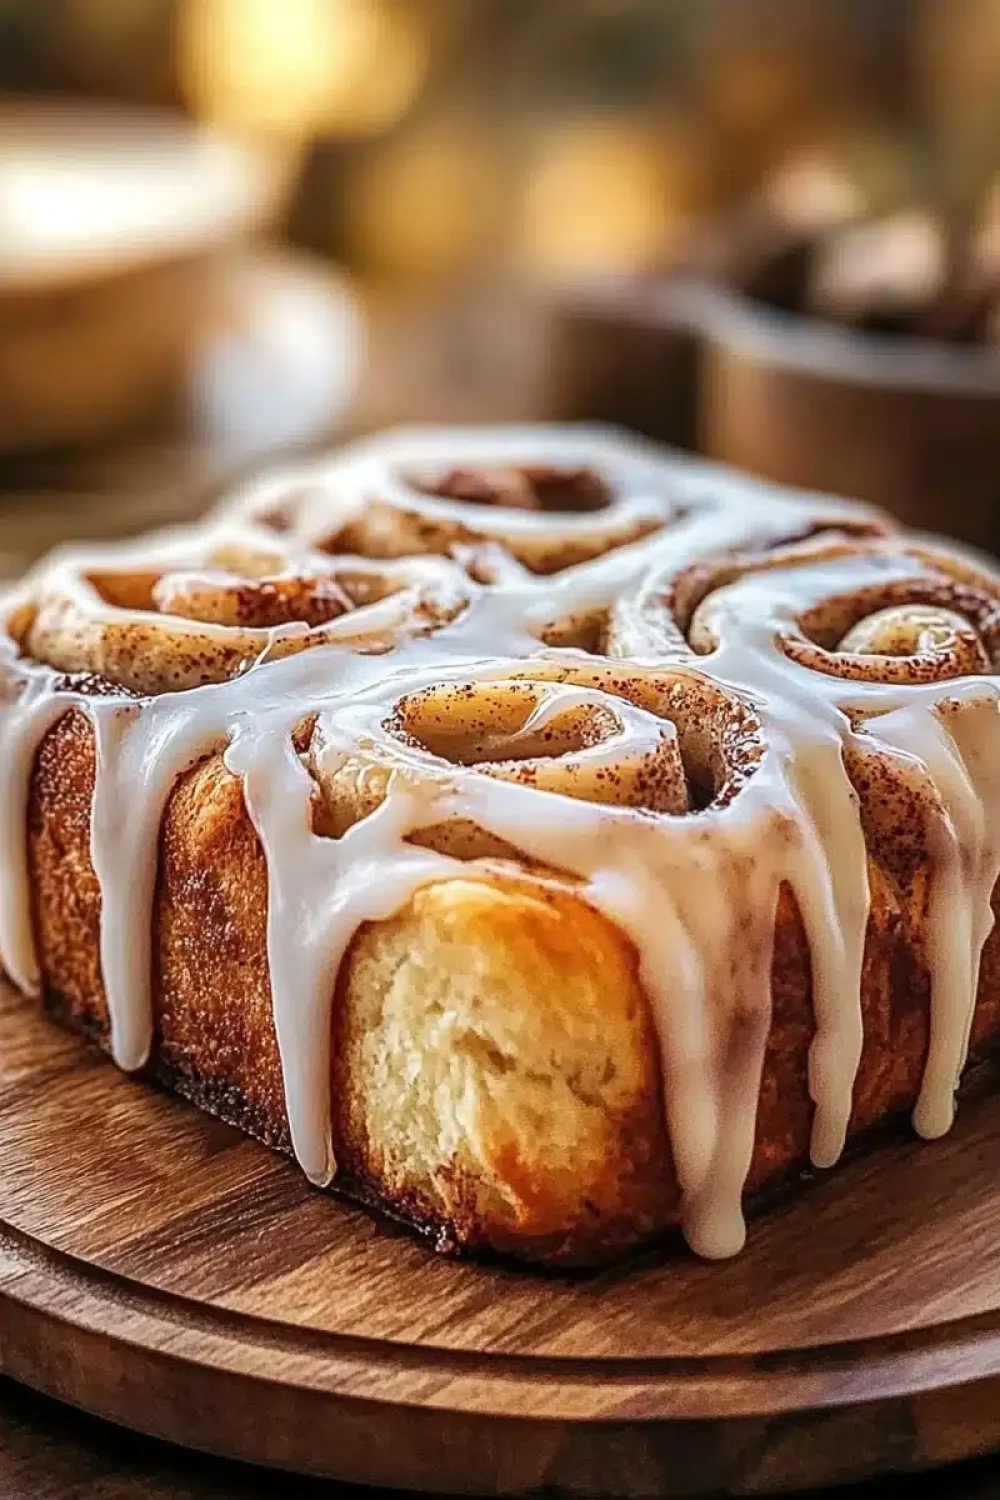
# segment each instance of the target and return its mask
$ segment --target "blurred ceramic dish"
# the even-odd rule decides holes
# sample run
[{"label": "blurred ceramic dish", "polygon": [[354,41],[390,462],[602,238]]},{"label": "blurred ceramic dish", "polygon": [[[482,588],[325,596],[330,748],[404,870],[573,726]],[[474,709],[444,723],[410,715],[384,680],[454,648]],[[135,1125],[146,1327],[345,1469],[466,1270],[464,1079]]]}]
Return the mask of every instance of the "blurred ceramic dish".
[{"label": "blurred ceramic dish", "polygon": [[1000,544],[1000,351],[987,347],[954,345],[917,338],[848,330],[812,317],[775,311],[745,299],[718,293],[705,337],[699,407],[699,436],[705,452],[776,480],[851,495],[880,504],[912,526],[941,530],[994,551]]},{"label": "blurred ceramic dish", "polygon": [[651,279],[622,276],[564,293],[557,299],[549,409],[553,417],[611,418],[649,436],[690,447],[773,480],[853,496],[885,507],[909,525],[940,530],[993,550],[1000,544],[1000,350],[847,329],[812,316],[783,311],[701,280],[682,278],[656,286]]},{"label": "blurred ceramic dish", "polygon": [[673,279],[610,273],[571,283],[556,294],[550,341],[549,376],[549,413],[553,418],[613,422],[661,441],[695,451],[698,445],[699,363],[703,338],[699,303],[692,288]]},{"label": "blurred ceramic dish", "polygon": [[911,525],[942,530],[994,548],[1000,542],[1000,332],[1000,185],[986,192],[968,221],[949,222],[933,204],[915,201],[890,213],[873,205],[857,182],[828,160],[809,156],[780,170],[753,199],[727,219],[694,227],[658,268],[614,274],[557,292],[551,386],[552,416],[614,419],[656,438],[707,452],[778,481],[852,495],[884,506]]},{"label": "blurred ceramic dish", "polygon": [[3,468],[0,580],[23,573],[35,558],[71,533],[94,542],[133,533],[137,525],[166,526],[192,521],[219,487],[270,453],[303,449],[339,436],[356,405],[359,376],[365,361],[366,323],[352,283],[328,263],[299,250],[258,246],[231,252],[220,269],[217,305],[191,345],[189,361],[175,392],[151,420],[110,441],[7,458]]},{"label": "blurred ceramic dish", "polygon": [[117,430],[149,411],[174,385],[189,354],[190,339],[214,303],[216,261],[225,247],[266,226],[280,207],[288,177],[286,162],[245,143],[161,114],[100,105],[11,100],[0,108],[0,451],[24,450],[82,440]]}]

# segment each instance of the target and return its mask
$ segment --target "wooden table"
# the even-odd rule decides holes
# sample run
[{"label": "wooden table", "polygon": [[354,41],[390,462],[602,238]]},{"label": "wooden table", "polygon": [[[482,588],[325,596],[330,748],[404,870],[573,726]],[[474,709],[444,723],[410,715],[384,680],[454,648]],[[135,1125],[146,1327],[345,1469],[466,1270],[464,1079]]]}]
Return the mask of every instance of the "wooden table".
[{"label": "wooden table", "polygon": [[[109,535],[192,516],[216,490],[271,451],[316,447],[340,434],[402,420],[518,419],[543,412],[544,352],[534,328],[474,295],[405,310],[388,297],[370,297],[365,304],[366,375],[358,387],[355,364],[362,336],[359,306],[340,279],[283,253],[246,266],[243,292],[228,337],[216,340],[193,366],[189,399],[160,428],[99,449],[0,463],[0,573],[14,574],[34,555],[68,534]],[[316,1497],[348,1492],[345,1487],[254,1470],[138,1437],[0,1380],[0,1495],[9,1500],[201,1500]],[[931,1500],[982,1500],[1000,1493],[1000,1456],[944,1473],[836,1491],[839,1500]]]},{"label": "wooden table", "polygon": [[[177,1449],[115,1428],[39,1396],[8,1381],[0,1380],[0,1491],[6,1500],[277,1500],[328,1500],[334,1496],[362,1500],[374,1492],[254,1469]],[[993,1500],[1000,1489],[1000,1462],[985,1460],[950,1471],[826,1492],[815,1500]]]}]

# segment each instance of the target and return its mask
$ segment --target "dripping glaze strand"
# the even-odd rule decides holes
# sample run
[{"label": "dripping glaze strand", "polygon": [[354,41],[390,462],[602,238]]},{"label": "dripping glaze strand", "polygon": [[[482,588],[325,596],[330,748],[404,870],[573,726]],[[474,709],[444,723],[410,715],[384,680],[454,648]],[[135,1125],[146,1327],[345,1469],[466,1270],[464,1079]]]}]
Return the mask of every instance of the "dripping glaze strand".
[{"label": "dripping glaze strand", "polygon": [[[814,1029],[808,1067],[814,1164],[829,1167],[843,1151],[862,1046],[861,967],[872,902],[862,809],[849,767],[873,754],[927,810],[934,869],[929,911],[930,1046],[913,1123],[927,1137],[948,1130],[965,1055],[1000,858],[1000,711],[993,634],[1000,580],[977,565],[909,545],[863,508],[770,490],[603,433],[545,428],[406,432],[359,445],[330,462],[237,495],[207,527],[115,548],[61,552],[7,602],[0,741],[0,960],[18,986],[37,990],[25,843],[27,788],[41,738],[71,708],[92,721],[98,750],[90,848],[101,892],[101,959],[117,1063],[141,1068],[152,1042],[149,939],[160,823],[171,786],[198,759],[220,748],[238,778],[268,866],[268,966],[292,1146],[311,1180],[326,1184],[335,1172],[330,1119],[331,1006],[337,968],[359,926],[391,916],[424,884],[515,857],[576,878],[581,894],[634,942],[659,1041],[664,1108],[689,1244],[708,1258],[738,1252],[769,1026],[776,905],[784,886],[793,891],[809,942]],[[121,689],[91,696],[74,674],[116,672]],[[585,650],[559,622],[586,621],[596,651]],[[337,828],[316,828],[317,787]]]}]

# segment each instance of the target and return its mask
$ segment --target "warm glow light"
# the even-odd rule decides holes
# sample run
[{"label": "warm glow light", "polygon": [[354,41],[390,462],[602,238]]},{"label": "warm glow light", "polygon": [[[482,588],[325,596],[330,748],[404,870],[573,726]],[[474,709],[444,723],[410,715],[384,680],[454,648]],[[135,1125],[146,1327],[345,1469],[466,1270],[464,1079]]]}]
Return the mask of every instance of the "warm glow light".
[{"label": "warm glow light", "polygon": [[763,193],[764,199],[785,223],[807,234],[824,232],[860,215],[865,207],[865,197],[858,183],[835,162],[819,154],[799,156],[787,162],[764,183]]},{"label": "warm glow light", "polygon": [[640,129],[595,121],[561,129],[545,142],[526,183],[521,228],[521,250],[530,264],[545,270],[580,270],[645,260],[661,249],[670,225],[662,154],[651,138]]},{"label": "warm glow light", "polygon": [[0,281],[27,285],[97,274],[154,257],[188,253],[266,215],[276,184],[269,154],[247,148],[209,131],[160,123],[135,112],[65,105],[13,103],[0,111]]},{"label": "warm glow light", "polygon": [[178,71],[184,93],[199,115],[232,126],[281,135],[370,134],[385,128],[403,115],[421,87],[427,64],[426,41],[410,15],[383,0],[186,0],[177,23]]},{"label": "warm glow light", "polygon": [[496,221],[496,173],[487,143],[469,122],[438,122],[422,126],[383,146],[364,165],[349,190],[348,219],[352,250],[360,260],[388,273],[425,274],[449,270],[468,260],[494,233]]}]

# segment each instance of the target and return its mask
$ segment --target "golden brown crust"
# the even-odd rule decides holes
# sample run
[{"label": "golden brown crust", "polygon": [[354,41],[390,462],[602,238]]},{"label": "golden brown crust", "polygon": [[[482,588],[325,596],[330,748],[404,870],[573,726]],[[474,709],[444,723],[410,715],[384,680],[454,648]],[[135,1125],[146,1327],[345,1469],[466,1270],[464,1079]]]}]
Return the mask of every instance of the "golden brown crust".
[{"label": "golden brown crust", "polygon": [[[343,965],[334,1008],[333,1129],[341,1191],[373,1201],[450,1243],[517,1250],[522,1255],[590,1262],[633,1244],[670,1220],[669,1150],[661,1112],[655,1043],[630,944],[558,881],[513,874],[508,879],[449,882],[419,891],[398,917],[360,930]],[[266,865],[237,781],[213,755],[179,779],[163,819],[154,918],[153,978],[156,1036],[150,1071],[186,1096],[284,1151],[290,1146],[266,963]],[[38,752],[29,805],[29,846],[39,952],[46,989],[60,1018],[108,1043],[108,1018],[97,955],[101,895],[89,859],[89,818],[95,763],[92,729],[85,716],[72,710],[47,733]],[[456,1121],[451,1148],[436,1154],[413,1149],[413,1079],[387,1080],[372,1052],[402,1061],[401,1040],[416,1048],[436,997],[425,981],[383,1026],[371,1007],[391,997],[386,972],[400,967],[399,955],[453,949],[456,933],[465,945],[458,964],[495,955],[496,971],[482,992],[499,998],[492,1015],[471,1016],[464,1035],[452,1034],[448,1058],[468,1063],[460,1094],[473,1117]],[[504,1055],[489,1027],[499,1021],[541,1024],[554,1061],[547,1077],[517,1080],[517,1095],[503,1099],[504,1068],[522,1065],[515,1038]],[[586,1069],[617,1074],[617,1085],[587,1098],[588,1080],[573,1073]],[[526,1045],[523,1068],[545,1067],[544,1049]],[[378,1100],[395,1099],[396,1112],[374,1117]],[[559,983],[565,1014],[554,1017]]]},{"label": "golden brown crust", "polygon": [[[445,1244],[508,1251],[536,1261],[589,1265],[606,1261],[677,1222],[678,1192],[662,1110],[655,1035],[632,944],[561,879],[513,872],[443,881],[420,890],[395,917],[359,930],[340,972],[334,1004],[332,1091],[338,1190],[397,1214]],[[150,1070],[177,1091],[282,1150],[290,1149],[281,1072],[272,1014],[266,947],[267,869],[237,781],[215,754],[184,773],[172,793],[162,825],[154,919],[153,989],[157,1031]],[[888,799],[877,778],[892,773],[875,762],[851,765],[869,842],[872,901],[861,984],[865,1037],[851,1125],[854,1136],[914,1104],[928,1043],[929,984],[922,950],[928,883],[921,809],[914,804],[907,826],[885,821]],[[100,890],[90,862],[89,823],[95,771],[93,732],[85,715],[71,710],[48,731],[37,754],[29,805],[29,850],[39,951],[48,1002],[66,1022],[107,1042],[108,1020],[99,963]],[[773,967],[773,1020],[766,1057],[749,1191],[758,1193],[807,1163],[811,1113],[806,1057],[814,1028],[808,943],[792,892],[784,886],[778,906]],[[982,1055],[1000,1037],[1000,942],[994,932],[984,951],[972,1051]]]}]

